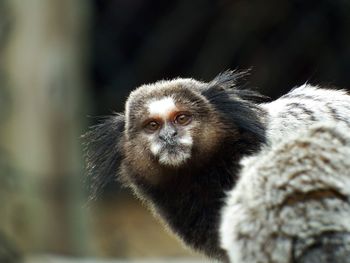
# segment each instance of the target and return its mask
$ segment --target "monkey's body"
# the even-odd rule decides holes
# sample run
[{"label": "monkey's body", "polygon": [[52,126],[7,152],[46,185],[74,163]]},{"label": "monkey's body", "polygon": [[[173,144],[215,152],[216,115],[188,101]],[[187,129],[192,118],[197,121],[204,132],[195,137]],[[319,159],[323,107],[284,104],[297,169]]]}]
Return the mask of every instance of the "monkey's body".
[{"label": "monkey's body", "polygon": [[247,263],[267,262],[272,263],[303,263],[350,262],[350,97],[343,91],[320,89],[306,85],[294,90],[275,101],[260,105],[268,112],[266,126],[266,143],[259,152],[251,156],[243,158],[241,162],[240,179],[229,193],[221,216],[220,233],[221,245],[229,254],[230,262]]},{"label": "monkey's body", "polygon": [[[228,191],[235,192],[235,184],[244,177],[241,173],[254,157],[259,156],[260,151],[267,152],[290,135],[299,131],[307,130],[310,124],[325,120],[349,124],[350,109],[350,98],[342,92],[330,91],[325,92],[338,98],[330,100],[323,92],[307,86],[296,90],[276,101],[268,104],[258,104],[253,101],[261,99],[259,95],[248,90],[239,89],[234,86],[239,73],[226,72],[209,83],[200,82],[190,79],[179,79],[171,81],[163,81],[150,85],[142,86],[132,93],[127,101],[125,115],[118,115],[97,126],[86,135],[89,145],[87,153],[88,170],[92,180],[93,197],[97,195],[109,181],[117,177],[127,186],[131,187],[140,199],[145,200],[148,205],[187,245],[212,257],[222,260],[227,260],[227,254],[220,246],[219,230],[221,221],[221,211],[225,203],[225,197]],[[223,247],[227,250],[230,243],[228,237]],[[230,209],[226,207],[226,212],[231,215]],[[221,227],[221,236],[226,231]]]},{"label": "monkey's body", "polygon": [[237,263],[331,263],[350,263],[350,257],[350,157],[350,143],[349,128],[344,124],[333,122],[319,122],[306,129],[302,129],[277,143],[271,148],[265,149],[254,157],[245,160],[241,173],[241,177],[234,189],[229,194],[222,213],[222,220],[220,226],[221,245],[229,255],[230,262]]}]

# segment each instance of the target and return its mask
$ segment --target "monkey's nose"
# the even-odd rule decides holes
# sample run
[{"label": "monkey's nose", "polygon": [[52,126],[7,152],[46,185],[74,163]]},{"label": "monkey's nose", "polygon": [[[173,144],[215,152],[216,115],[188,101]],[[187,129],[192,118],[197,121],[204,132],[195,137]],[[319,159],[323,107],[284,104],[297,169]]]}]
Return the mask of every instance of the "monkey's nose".
[{"label": "monkey's nose", "polygon": [[164,141],[172,141],[177,135],[177,131],[174,129],[168,129],[161,131],[159,134],[159,138]]}]

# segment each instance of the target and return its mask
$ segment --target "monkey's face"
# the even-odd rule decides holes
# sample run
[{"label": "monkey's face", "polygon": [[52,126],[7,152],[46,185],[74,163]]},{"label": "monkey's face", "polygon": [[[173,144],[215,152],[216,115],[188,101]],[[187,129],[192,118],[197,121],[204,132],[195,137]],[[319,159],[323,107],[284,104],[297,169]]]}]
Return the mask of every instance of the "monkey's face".
[{"label": "monkey's face", "polygon": [[126,114],[127,156],[134,166],[141,166],[140,171],[151,167],[147,160],[158,162],[161,166],[178,168],[190,163],[191,160],[203,159],[210,150],[211,153],[218,134],[216,124],[212,115],[213,110],[206,99],[199,93],[199,87],[188,87],[189,81],[186,81],[186,86],[178,81],[171,81],[164,83],[156,84],[152,86],[143,86],[133,92],[129,98],[126,107]]},{"label": "monkey's face", "polygon": [[152,154],[162,165],[179,166],[188,160],[191,156],[192,144],[193,146],[192,129],[197,125],[194,119],[193,113],[184,107],[177,105],[171,96],[166,96],[162,98],[151,100],[147,104],[147,118],[142,123],[142,132],[146,140],[148,141],[149,149]]}]

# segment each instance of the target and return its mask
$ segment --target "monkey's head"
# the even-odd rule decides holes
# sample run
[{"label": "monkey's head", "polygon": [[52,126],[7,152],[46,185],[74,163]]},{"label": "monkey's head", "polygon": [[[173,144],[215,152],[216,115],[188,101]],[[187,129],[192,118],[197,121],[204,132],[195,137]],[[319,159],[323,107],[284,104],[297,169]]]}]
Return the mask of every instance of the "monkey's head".
[{"label": "monkey's head", "polygon": [[125,112],[108,118],[103,122],[95,126],[85,136],[87,144],[86,151],[87,169],[92,182],[93,195],[102,190],[108,182],[113,181],[118,173],[123,181],[134,178],[143,178],[152,183],[159,183],[162,178],[183,172],[188,174],[195,169],[205,169],[219,164],[215,161],[226,162],[225,166],[230,166],[229,162],[237,161],[241,156],[253,150],[264,141],[264,127],[261,121],[261,115],[260,108],[253,102],[257,99],[262,99],[260,95],[249,90],[239,88],[236,83],[245,73],[228,71],[219,75],[213,80],[207,83],[189,79],[177,79],[166,81],[159,81],[155,83],[141,86],[131,93],[126,103]]},{"label": "monkey's head", "polygon": [[191,79],[177,79],[169,81],[163,81],[157,82],[151,85],[143,85],[131,93],[126,104],[126,123],[125,127],[126,145],[125,144],[127,158],[135,163],[135,165],[145,167],[155,163],[161,166],[171,168],[179,168],[204,158],[212,153],[217,146],[220,139],[224,134],[225,124],[223,123],[213,107],[209,102],[201,93],[205,88],[205,84]]},{"label": "monkey's head", "polygon": [[213,80],[207,83],[201,82],[191,79],[175,79],[141,86],[131,93],[126,103],[124,113],[115,115],[95,126],[85,135],[87,144],[86,158],[92,198],[96,198],[109,183],[119,178],[123,184],[132,188],[138,197],[142,199],[169,224],[169,227],[179,235],[185,243],[198,250],[206,252],[209,256],[224,259],[225,255],[219,246],[216,231],[218,225],[219,213],[226,191],[232,188],[238,175],[239,162],[243,155],[256,151],[265,139],[265,128],[262,119],[262,108],[253,102],[262,97],[251,91],[239,88],[236,82],[244,73],[229,71],[219,75]]}]

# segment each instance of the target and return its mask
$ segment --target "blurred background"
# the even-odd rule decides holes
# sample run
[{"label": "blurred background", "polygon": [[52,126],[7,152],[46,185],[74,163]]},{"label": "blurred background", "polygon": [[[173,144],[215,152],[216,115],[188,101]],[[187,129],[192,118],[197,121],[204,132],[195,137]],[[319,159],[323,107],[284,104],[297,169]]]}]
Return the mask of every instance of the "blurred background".
[{"label": "blurred background", "polygon": [[[53,255],[64,257],[82,257],[132,259],[139,258],[192,258],[203,261],[201,257],[183,248],[131,194],[116,183],[109,185],[100,201],[88,205],[83,183],[84,168],[80,135],[90,126],[98,122],[98,116],[108,115],[115,111],[123,111],[124,103],[130,91],[141,84],[182,76],[207,81],[226,69],[252,69],[247,84],[273,99],[304,82],[346,89],[350,88],[350,0],[321,0],[315,1],[293,0],[167,0],[0,0],[0,263],[19,262],[28,256]],[[32,259],[32,262],[53,262],[46,259]]]}]

